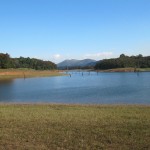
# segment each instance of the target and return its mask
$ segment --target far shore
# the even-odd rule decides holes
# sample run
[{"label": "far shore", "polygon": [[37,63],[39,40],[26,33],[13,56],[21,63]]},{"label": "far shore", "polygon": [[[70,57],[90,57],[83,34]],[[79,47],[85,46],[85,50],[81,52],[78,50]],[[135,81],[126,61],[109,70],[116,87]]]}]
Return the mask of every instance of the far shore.
[{"label": "far shore", "polygon": [[150,72],[150,68],[122,68],[112,69],[102,70],[86,69],[82,69],[66,70],[41,70],[27,69],[21,68],[23,69],[0,69],[0,80],[8,79],[23,78],[41,77],[46,77],[61,76],[68,75],[67,72],[72,71],[80,71],[78,72],[86,71],[91,72],[89,71],[102,72],[109,72],[107,73],[112,72]]},{"label": "far shore", "polygon": [[150,68],[117,68],[116,69],[112,69],[102,70],[98,70],[101,72],[150,72]]},{"label": "far shore", "polygon": [[130,67],[132,68],[122,68],[108,69],[99,70],[91,69],[77,69],[63,70],[61,70],[65,72],[70,71],[80,71],[78,72],[82,71],[86,71],[91,72],[89,71],[102,72],[150,72],[150,68],[134,68]]},{"label": "far shore", "polygon": [[45,77],[60,76],[65,75],[65,74],[58,70],[41,70],[25,69],[0,69],[0,80],[3,79],[11,79],[20,78],[24,78],[39,77]]}]

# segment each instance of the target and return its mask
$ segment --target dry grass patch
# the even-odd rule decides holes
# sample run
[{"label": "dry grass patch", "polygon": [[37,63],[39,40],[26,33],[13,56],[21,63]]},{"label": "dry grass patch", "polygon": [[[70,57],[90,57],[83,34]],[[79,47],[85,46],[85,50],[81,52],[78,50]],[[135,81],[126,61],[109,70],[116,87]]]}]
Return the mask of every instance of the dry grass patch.
[{"label": "dry grass patch", "polygon": [[104,149],[134,149],[138,150],[145,149],[150,149],[150,106],[106,106],[95,105],[90,106],[86,105],[58,105],[40,104],[36,105],[32,104],[0,104],[0,149],[16,149],[20,150],[31,149],[41,150],[52,149],[68,149],[77,150],[81,149],[85,150]]},{"label": "dry grass patch", "polygon": [[135,68],[137,69],[130,67],[126,68],[119,68],[111,69],[101,70],[98,71],[102,72],[136,72],[134,71],[141,72],[149,72],[150,70],[150,68]]},{"label": "dry grass patch", "polygon": [[54,76],[59,76],[63,75],[63,74],[56,70],[50,71],[46,70],[42,71],[29,69],[0,69],[0,79],[5,79],[20,78],[24,78],[35,77],[39,77]]}]

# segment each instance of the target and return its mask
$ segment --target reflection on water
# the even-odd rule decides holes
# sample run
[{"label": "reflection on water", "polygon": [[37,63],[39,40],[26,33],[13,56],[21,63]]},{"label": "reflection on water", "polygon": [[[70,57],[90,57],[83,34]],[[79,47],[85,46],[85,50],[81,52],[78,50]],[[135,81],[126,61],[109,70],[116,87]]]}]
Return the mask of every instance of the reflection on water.
[{"label": "reflection on water", "polygon": [[19,79],[11,80],[6,80],[0,81],[0,102],[37,102],[72,103],[129,103],[150,104],[150,72],[140,73],[108,73],[86,72],[75,72],[68,72],[69,76],[54,77],[36,78]]},{"label": "reflection on water", "polygon": [[0,101],[11,101],[12,99],[13,91],[12,93],[13,89],[13,84],[14,80],[10,79],[3,79],[5,80],[0,80]]},{"label": "reflection on water", "polygon": [[0,85],[5,84],[9,83],[7,84],[9,84],[14,81],[12,80],[14,79],[0,79]]}]

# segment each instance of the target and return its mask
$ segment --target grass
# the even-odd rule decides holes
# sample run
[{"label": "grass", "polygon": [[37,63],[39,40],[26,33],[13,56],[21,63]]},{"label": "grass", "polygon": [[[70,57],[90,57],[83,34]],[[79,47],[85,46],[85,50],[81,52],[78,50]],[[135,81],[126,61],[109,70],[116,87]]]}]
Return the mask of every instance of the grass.
[{"label": "grass", "polygon": [[26,149],[35,150],[64,150],[78,150],[82,149],[85,150],[114,149],[121,149],[126,150],[135,149],[137,150],[150,149],[150,106],[118,105],[66,105],[44,104],[0,104],[0,149],[3,150],[7,149],[8,150],[28,150]]},{"label": "grass", "polygon": [[146,71],[150,72],[150,68],[139,68],[140,71],[145,71],[146,73]]},{"label": "grass", "polygon": [[[99,71],[106,72],[134,72],[135,70],[135,68],[131,68],[133,67],[129,68],[119,68],[111,69],[101,70]],[[136,68],[136,71],[145,72],[150,72],[150,68]]]},{"label": "grass", "polygon": [[28,69],[0,69],[0,79],[9,79],[18,78],[22,78],[37,77],[41,77],[54,76],[58,76],[63,75],[63,74],[56,70],[51,71],[47,70],[42,71],[38,70]]}]

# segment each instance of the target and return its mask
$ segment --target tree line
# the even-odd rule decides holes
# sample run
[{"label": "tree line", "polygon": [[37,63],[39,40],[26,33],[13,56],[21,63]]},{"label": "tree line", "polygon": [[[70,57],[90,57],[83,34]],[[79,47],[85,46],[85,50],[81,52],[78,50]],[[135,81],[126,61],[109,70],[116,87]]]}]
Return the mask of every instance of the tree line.
[{"label": "tree line", "polygon": [[31,58],[27,57],[27,58],[22,57],[18,58],[11,58],[9,54],[0,53],[0,67],[1,69],[16,68],[27,68],[39,70],[52,70],[57,68],[56,64],[50,61],[44,61],[39,59]]},{"label": "tree line", "polygon": [[95,66],[95,69],[99,69],[103,70],[107,69],[122,68],[132,67],[137,68],[150,68],[150,56],[144,57],[140,54],[136,56],[130,56],[130,57],[123,54],[121,54],[119,58],[111,59],[105,59],[98,62],[97,63]]}]

